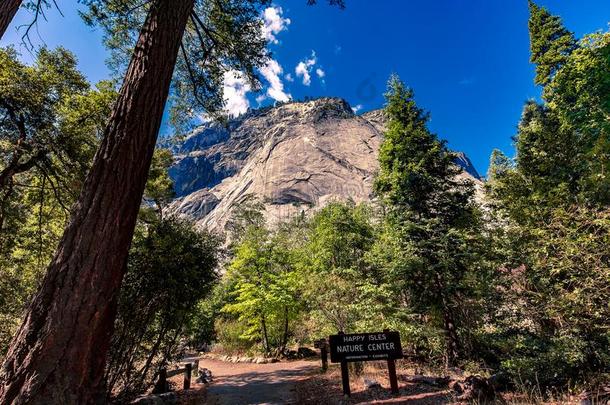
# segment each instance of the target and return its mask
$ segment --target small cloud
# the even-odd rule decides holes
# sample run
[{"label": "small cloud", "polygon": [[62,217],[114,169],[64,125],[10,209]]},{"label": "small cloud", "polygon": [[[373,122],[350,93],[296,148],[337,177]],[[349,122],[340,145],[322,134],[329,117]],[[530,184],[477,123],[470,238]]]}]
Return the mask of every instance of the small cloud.
[{"label": "small cloud", "polygon": [[471,78],[465,78],[459,81],[458,84],[462,86],[467,86],[471,85],[475,83],[475,78],[473,77],[469,77]]},{"label": "small cloud", "polygon": [[285,102],[291,99],[291,95],[286,93],[285,93],[283,84],[281,80],[280,76],[283,72],[283,69],[276,60],[270,59],[267,64],[259,69],[261,73],[269,83],[269,86],[266,93],[271,98],[277,101]]},{"label": "small cloud", "polygon": [[300,63],[296,66],[295,70],[297,77],[303,76],[303,84],[307,86],[311,85],[311,79],[307,66],[304,62],[298,62]]},{"label": "small cloud", "polygon": [[352,106],[352,110],[356,115],[361,109],[362,111],[363,106],[362,104],[359,104],[357,105],[353,107]]},{"label": "small cloud", "polygon": [[283,11],[281,7],[276,7],[272,6],[265,9],[263,13],[263,34],[266,39],[270,42],[274,44],[278,44],[278,40],[276,36],[278,34],[282,31],[287,29],[291,22],[290,18],[283,18]]},{"label": "small cloud", "polygon": [[338,45],[335,45],[334,53],[337,55],[341,53],[342,49],[342,46]]},{"label": "small cloud", "polygon": [[317,57],[315,51],[312,51],[311,57],[304,60],[298,63],[295,69],[296,77],[302,77],[302,81],[305,86],[311,86],[311,70],[317,62]]},{"label": "small cloud", "polygon": [[325,71],[323,69],[319,68],[317,68],[316,71],[317,76],[320,78],[324,78],[325,76]]},{"label": "small cloud", "polygon": [[232,117],[236,117],[246,112],[250,105],[246,94],[251,90],[251,86],[243,76],[241,72],[234,70],[226,71],[223,77],[223,87],[225,106],[225,111]]},{"label": "small cloud", "polygon": [[285,75],[285,79],[289,82],[293,82],[294,80],[294,78],[291,73],[288,73]]},{"label": "small cloud", "polygon": [[259,105],[268,98],[266,94],[261,94],[256,97],[256,101]]}]

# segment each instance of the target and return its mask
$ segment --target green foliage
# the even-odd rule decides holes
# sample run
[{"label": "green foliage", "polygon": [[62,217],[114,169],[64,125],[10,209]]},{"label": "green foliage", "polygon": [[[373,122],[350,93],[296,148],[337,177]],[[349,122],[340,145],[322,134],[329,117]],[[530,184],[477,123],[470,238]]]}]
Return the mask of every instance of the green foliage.
[{"label": "green foliage", "polygon": [[247,228],[265,228],[264,205],[252,194],[246,196],[242,201],[233,208],[231,216],[225,226],[225,230],[228,234],[229,239],[238,243],[246,233]]},{"label": "green foliage", "polygon": [[[272,230],[250,221],[234,248],[234,257],[228,268],[224,283],[228,292],[227,300],[216,326],[226,328],[226,332],[217,329],[218,341],[225,350],[248,351],[259,345],[263,353],[282,352],[291,338],[301,343],[342,330],[348,332],[377,328],[390,323],[392,309],[391,289],[379,281],[367,257],[374,240],[374,229],[370,219],[372,212],[369,207],[350,204],[332,203],[307,220],[300,218],[280,224]],[[261,218],[249,209],[236,211],[237,218]]]},{"label": "green foliage", "polygon": [[248,329],[249,325],[244,321],[242,320],[219,317],[216,320],[214,325],[216,337],[218,344],[215,348],[217,350],[221,350],[228,353],[239,354],[247,353],[256,354],[260,352],[261,348],[256,346],[256,342],[249,337],[244,337],[244,330]]},{"label": "green foliage", "polygon": [[459,331],[468,318],[469,323],[478,318],[460,316],[469,303],[480,305],[489,276],[481,260],[482,246],[480,213],[473,201],[473,185],[456,177],[460,170],[453,162],[454,156],[447,148],[445,142],[439,140],[426,127],[428,117],[415,103],[412,91],[404,86],[398,77],[392,76],[389,82],[385,112],[388,119],[388,128],[380,150],[380,171],[374,188],[385,204],[386,212],[385,225],[374,252],[387,280],[395,285],[404,307],[446,332],[446,361],[455,365],[459,351],[465,352],[466,334]]},{"label": "green foliage", "polygon": [[4,118],[0,123],[0,278],[0,353],[4,352],[12,335],[19,325],[21,313],[38,287],[38,283],[54,252],[68,217],[69,209],[79,192],[115,95],[114,89],[107,82],[102,82],[94,89],[90,89],[84,78],[76,69],[76,61],[73,55],[61,48],[54,51],[41,49],[33,65],[29,66],[19,62],[15,51],[9,48],[0,50],[0,113]]},{"label": "green foliage", "polygon": [[76,117],[84,121],[84,109],[77,109],[80,100],[89,96],[89,86],[85,79],[76,68],[76,59],[71,53],[62,48],[52,51],[43,48],[38,52],[36,60],[32,66],[27,66],[18,61],[16,52],[12,48],[0,49],[0,91],[2,95],[0,107],[5,118],[0,123],[0,137],[2,141],[0,152],[0,162],[2,162],[2,176],[7,175],[9,179],[2,178],[2,187],[6,186],[12,175],[36,168],[50,175],[59,175],[72,172],[71,166],[90,159],[95,149],[94,133],[87,130],[100,124],[99,120],[89,120],[90,128],[81,128],[73,122]]},{"label": "green foliage", "polygon": [[[255,88],[259,87],[260,82],[255,69],[268,60],[267,41],[263,34],[260,15],[263,6],[269,4],[269,0],[225,0],[219,1],[197,0],[185,31],[182,42],[172,84],[172,94],[170,99],[172,123],[179,129],[188,129],[196,117],[201,113],[219,116],[225,103],[222,92],[225,72],[234,72],[243,77]],[[121,77],[129,60],[139,32],[149,10],[155,2],[143,2],[136,0],[85,0],[86,12],[82,14],[86,23],[100,26],[103,30],[105,44],[112,54],[109,63],[117,77]]]},{"label": "green foliage", "polygon": [[128,269],[123,282],[106,374],[108,388],[118,399],[125,400],[139,394],[151,385],[159,368],[175,358],[178,353],[180,340],[198,302],[209,293],[217,278],[215,271],[218,258],[218,239],[208,233],[194,230],[191,224],[170,218],[139,229],[132,243],[128,263]]},{"label": "green foliage", "polygon": [[577,48],[577,43],[572,33],[565,29],[559,17],[551,15],[546,9],[537,5],[531,0],[529,0],[529,6],[530,16],[528,24],[530,36],[530,40],[531,62],[536,64],[536,72],[535,83],[541,85],[545,85],[549,83],[555,74],[565,62],[572,51]]},{"label": "green foliage", "polygon": [[[606,370],[610,360],[608,325],[610,314],[608,303],[610,273],[608,245],[609,214],[607,210],[600,211],[575,206],[567,208],[553,209],[547,226],[520,226],[511,230],[507,245],[509,257],[519,257],[512,254],[512,250],[519,250],[522,264],[518,267],[506,267],[502,290],[504,302],[496,315],[491,345],[503,367],[510,372],[516,381],[545,386],[564,386],[569,383],[585,381],[591,374]],[[526,232],[527,242],[522,242]]]},{"label": "green foliage", "polygon": [[488,190],[493,212],[499,266],[504,270],[501,299],[490,334],[485,337],[495,358],[517,381],[547,387],[581,383],[609,370],[610,359],[608,326],[610,322],[609,296],[608,207],[610,203],[607,173],[610,153],[609,130],[610,50],[608,33],[589,35],[576,46],[572,36],[545,10],[531,5],[530,29],[532,38],[532,60],[539,65],[537,82],[544,85],[544,104],[526,103],[516,139],[517,156],[514,162],[496,152],[492,158]]},{"label": "green foliage", "polygon": [[235,250],[235,256],[227,271],[227,277],[233,285],[232,293],[234,300],[223,307],[223,312],[237,316],[237,320],[247,325],[241,336],[245,340],[261,342],[264,352],[269,353],[273,350],[283,352],[288,342],[291,321],[295,318],[299,308],[297,293],[300,281],[290,258],[290,246],[286,245],[285,232],[279,231],[272,233],[263,227],[250,225]]},{"label": "green foliage", "polygon": [[225,280],[215,284],[210,294],[198,302],[195,308],[190,321],[186,326],[186,335],[189,341],[189,345],[194,348],[203,349],[215,341],[220,341],[227,342],[223,335],[224,326],[215,325],[216,322],[221,321],[221,310],[230,300],[229,294],[231,290],[231,285]]},{"label": "green foliage", "polygon": [[580,43],[580,47],[572,53],[564,65],[545,89],[545,97],[548,101],[549,106],[558,116],[562,126],[577,134],[582,175],[579,180],[582,197],[590,203],[606,205],[610,203],[610,136],[610,54],[610,33],[597,33],[585,37]]},{"label": "green foliage", "polygon": [[304,295],[311,312],[308,316],[318,319],[319,327],[311,333],[320,335],[342,331],[347,333],[364,330],[382,325],[390,314],[391,306],[390,292],[388,286],[383,284],[373,268],[369,264],[367,256],[374,242],[374,230],[371,218],[372,210],[364,205],[357,206],[339,203],[331,203],[320,211],[311,219],[299,265],[302,276],[306,281]]},{"label": "green foliage", "polygon": [[170,150],[166,149],[156,149],[153,156],[144,193],[144,200],[153,203],[159,216],[162,216],[163,209],[168,205],[175,196],[174,185],[169,175],[168,171],[173,162],[173,156]]},{"label": "green foliage", "polygon": [[[379,204],[331,203],[314,214],[271,226],[265,222],[264,205],[250,195],[236,209],[226,228],[230,244],[225,277],[217,283],[218,239],[180,220],[163,217],[164,209],[174,196],[168,169],[174,160],[169,150],[155,151],[121,294],[106,378],[116,400],[126,401],[149,387],[158,368],[175,358],[184,344],[199,348],[216,341],[227,351],[281,355],[292,342],[301,343],[341,331],[399,330],[407,352],[428,363],[478,365],[507,371],[515,383],[548,387],[563,387],[608,374],[610,363],[610,175],[610,33],[595,33],[578,42],[557,17],[530,1],[530,60],[537,65],[535,83],[543,86],[543,102],[527,101],[514,139],[517,152],[513,160],[497,150],[492,153],[483,207],[476,201],[473,184],[463,180],[447,145],[428,129],[428,114],[416,104],[413,92],[392,75],[386,97],[387,130],[379,154],[380,171],[374,185]],[[76,58],[65,49],[40,50],[32,66],[20,62],[14,49],[0,49],[0,217],[0,352],[4,351],[56,246],[117,95],[111,82],[102,82],[92,89],[76,68]],[[216,114],[223,105],[222,82],[227,71],[240,71],[255,88],[258,82],[256,69],[267,61],[266,43],[261,34],[260,10],[268,0],[198,0],[184,35],[172,87],[172,121],[179,127],[188,127],[198,113]],[[116,72],[123,71],[143,21],[153,3],[128,0],[86,0],[85,21],[102,26]]]}]

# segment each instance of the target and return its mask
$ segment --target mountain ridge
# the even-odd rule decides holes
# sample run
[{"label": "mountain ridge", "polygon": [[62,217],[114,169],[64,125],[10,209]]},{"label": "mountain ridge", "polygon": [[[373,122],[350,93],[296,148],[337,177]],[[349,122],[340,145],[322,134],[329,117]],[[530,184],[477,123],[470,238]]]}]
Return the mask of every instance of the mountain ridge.
[{"label": "mountain ridge", "polygon": [[[382,110],[375,110],[359,115],[355,114],[348,103],[341,98],[326,97],[302,102],[292,102],[249,112],[225,124],[209,123],[195,130],[180,143],[172,146],[176,159],[170,170],[170,175],[174,181],[177,198],[169,207],[170,212],[188,216],[202,226],[222,231],[234,207],[250,195],[255,195],[263,202],[267,219],[272,223],[322,207],[330,201],[352,200],[357,203],[371,201],[373,180],[378,167],[377,154],[383,135],[384,119]],[[465,170],[461,175],[478,184],[482,180],[466,155],[458,152],[456,163]]]}]

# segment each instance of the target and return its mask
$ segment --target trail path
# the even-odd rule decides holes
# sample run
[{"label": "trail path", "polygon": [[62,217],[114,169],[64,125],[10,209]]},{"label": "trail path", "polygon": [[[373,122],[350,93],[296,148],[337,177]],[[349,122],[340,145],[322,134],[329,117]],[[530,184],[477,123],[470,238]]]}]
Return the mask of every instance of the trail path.
[{"label": "trail path", "polygon": [[300,380],[305,379],[320,366],[316,361],[295,361],[266,364],[238,363],[229,363],[215,360],[201,359],[199,367],[211,369],[213,381],[207,389],[207,404],[214,405],[281,404],[296,404],[295,393],[295,384]]}]

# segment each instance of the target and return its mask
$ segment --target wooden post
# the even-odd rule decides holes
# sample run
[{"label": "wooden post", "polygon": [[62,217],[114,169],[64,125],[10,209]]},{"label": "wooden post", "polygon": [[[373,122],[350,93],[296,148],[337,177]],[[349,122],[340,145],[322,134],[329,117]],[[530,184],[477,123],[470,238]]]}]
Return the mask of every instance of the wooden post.
[{"label": "wooden post", "polygon": [[165,367],[160,369],[159,374],[158,380],[154,387],[153,392],[155,394],[161,394],[167,392],[168,385],[167,382],[167,371]]},{"label": "wooden post", "polygon": [[[393,359],[388,359],[387,361],[391,391],[394,395],[399,393],[397,377],[395,364],[395,360]],[[384,333],[388,333],[390,329],[384,329]]]},{"label": "wooden post", "polygon": [[186,390],[190,389],[191,377],[192,367],[192,363],[187,363],[186,365],[184,379],[184,383],[183,387],[185,391]]},{"label": "wooden post", "polygon": [[351,396],[350,384],[349,379],[349,372],[348,365],[347,361],[341,361],[341,369],[342,381],[343,391],[344,395],[349,396],[347,397]]},{"label": "wooden post", "polygon": [[[349,379],[349,372],[348,365],[347,361],[343,360],[345,361],[341,361],[341,370],[342,380],[343,392],[345,396],[351,396],[351,393]],[[337,334],[342,335],[345,333],[341,331]]]},{"label": "wooden post", "polygon": [[391,391],[394,395],[399,393],[397,377],[395,364],[395,360],[393,359],[387,359],[389,376],[390,381]]},{"label": "wooden post", "polygon": [[321,341],[320,349],[321,353],[322,369],[325,373],[327,371],[328,367],[328,350],[327,352],[328,346],[326,342],[327,341]]}]

